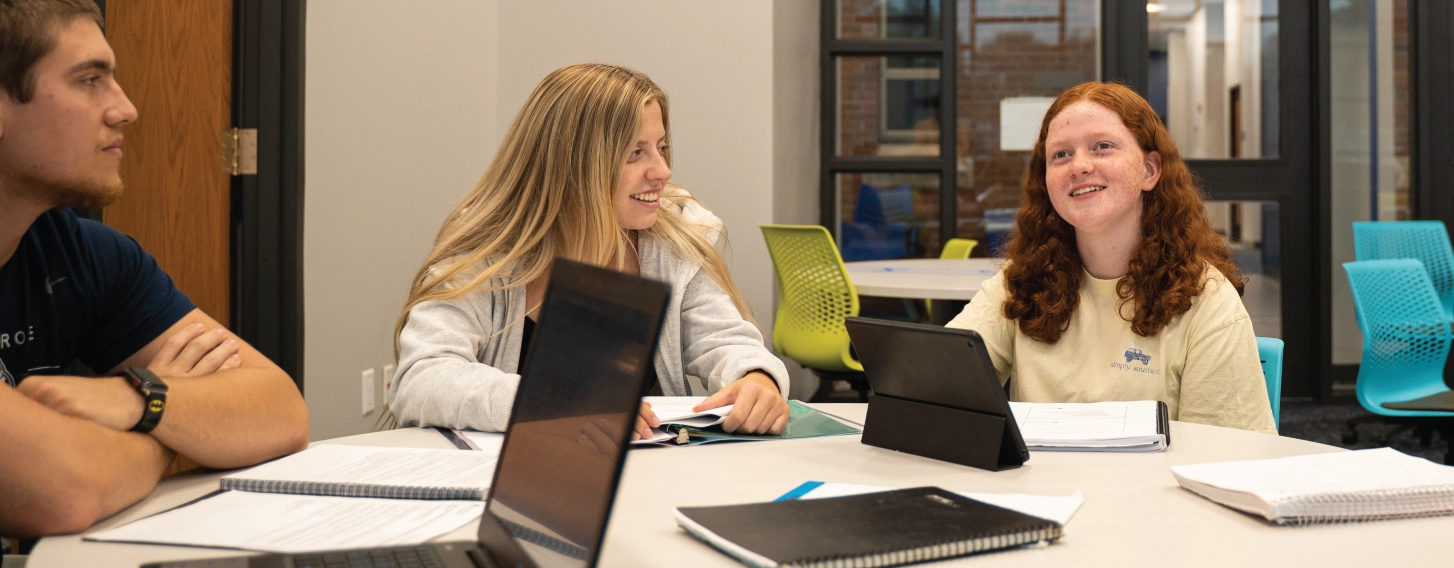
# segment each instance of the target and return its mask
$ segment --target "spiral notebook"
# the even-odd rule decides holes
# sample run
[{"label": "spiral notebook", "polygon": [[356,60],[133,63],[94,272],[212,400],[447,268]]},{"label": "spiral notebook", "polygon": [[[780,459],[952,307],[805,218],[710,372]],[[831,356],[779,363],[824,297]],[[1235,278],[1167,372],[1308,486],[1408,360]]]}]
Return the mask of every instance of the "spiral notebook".
[{"label": "spiral notebook", "polygon": [[1058,539],[1062,534],[1061,524],[971,499],[934,486],[821,499],[793,500],[725,506],[676,508],[677,524],[699,539],[750,566],[759,567],[798,566],[887,566],[928,561]]},{"label": "spiral notebook", "polygon": [[305,495],[440,500],[483,500],[492,480],[498,455],[491,452],[457,450],[320,444],[293,455],[222,477],[220,489],[268,493],[283,493]]},{"label": "spiral notebook", "polygon": [[1269,459],[1175,466],[1170,469],[1182,487],[1220,504],[1263,517],[1277,524],[1372,520],[1454,514],[1454,467],[1441,465],[1386,448]]}]

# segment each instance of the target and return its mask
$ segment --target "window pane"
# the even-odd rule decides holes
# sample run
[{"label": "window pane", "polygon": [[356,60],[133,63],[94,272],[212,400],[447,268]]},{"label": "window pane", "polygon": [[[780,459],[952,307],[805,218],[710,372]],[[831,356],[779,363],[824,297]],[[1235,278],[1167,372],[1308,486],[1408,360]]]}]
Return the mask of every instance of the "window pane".
[{"label": "window pane", "polygon": [[1242,277],[1246,279],[1242,301],[1251,319],[1255,335],[1263,337],[1282,337],[1280,290],[1280,224],[1279,207],[1277,201],[1206,201],[1205,206],[1208,219],[1215,231],[1222,235],[1233,255]]},{"label": "window pane", "polygon": [[838,0],[838,38],[843,39],[935,39],[939,38],[940,16],[940,0]]},{"label": "window pane", "polygon": [[838,156],[939,156],[939,111],[940,105],[939,58],[931,56],[853,56],[837,58],[838,87]]},{"label": "window pane", "polygon": [[1149,33],[1148,99],[1167,126],[1183,157],[1196,159],[1273,158],[1278,156],[1279,108],[1277,0],[1162,0],[1147,4]]},{"label": "window pane", "polygon": [[1046,106],[1066,88],[1099,78],[1099,2],[1095,0],[997,0],[959,0],[957,102],[956,145],[958,206],[956,236],[979,240],[982,245],[974,249],[975,256],[996,255],[1008,238],[1021,197],[1021,179]]},{"label": "window pane", "polygon": [[939,175],[930,173],[841,173],[836,175],[839,209],[839,249],[845,261],[925,257],[937,257],[939,253]]},{"label": "window pane", "polygon": [[1363,343],[1347,278],[1340,264],[1356,260],[1351,223],[1358,221],[1393,221],[1410,219],[1410,62],[1410,26],[1407,0],[1327,0],[1329,7],[1329,43],[1331,60],[1336,62],[1336,72],[1330,75],[1331,137],[1332,150],[1331,273],[1333,347],[1332,364],[1357,364],[1361,359]]}]

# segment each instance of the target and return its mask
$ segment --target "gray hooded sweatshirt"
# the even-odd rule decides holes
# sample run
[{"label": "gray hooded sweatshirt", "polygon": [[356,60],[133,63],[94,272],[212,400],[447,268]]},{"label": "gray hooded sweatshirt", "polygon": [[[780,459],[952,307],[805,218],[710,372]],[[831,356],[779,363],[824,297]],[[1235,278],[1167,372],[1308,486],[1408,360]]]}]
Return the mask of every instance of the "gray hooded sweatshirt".
[{"label": "gray hooded sweatshirt", "polygon": [[[388,403],[400,426],[438,426],[485,431],[505,430],[516,392],[526,310],[524,286],[503,290],[479,290],[452,300],[424,302],[412,308],[399,338],[400,354],[397,371],[388,389]],[[785,398],[790,387],[786,366],[765,347],[760,330],[740,316],[729,295],[698,265],[673,253],[668,243],[642,232],[637,243],[641,276],[670,283],[672,293],[653,363],[664,395],[681,396],[691,395],[690,379],[713,393],[757,369],[773,377]],[[710,237],[720,234],[721,221],[693,200],[679,205],[663,194],[663,207],[675,207],[686,219],[698,223]],[[490,284],[498,287],[506,282],[495,278]]]}]

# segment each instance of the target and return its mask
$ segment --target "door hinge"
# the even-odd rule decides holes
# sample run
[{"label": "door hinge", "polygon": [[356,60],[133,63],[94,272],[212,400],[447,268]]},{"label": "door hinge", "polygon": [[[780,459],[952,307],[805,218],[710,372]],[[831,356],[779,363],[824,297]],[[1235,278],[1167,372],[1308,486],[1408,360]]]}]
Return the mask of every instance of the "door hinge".
[{"label": "door hinge", "polygon": [[224,171],[234,176],[241,175],[257,175],[257,129],[230,128],[224,132],[222,138]]}]

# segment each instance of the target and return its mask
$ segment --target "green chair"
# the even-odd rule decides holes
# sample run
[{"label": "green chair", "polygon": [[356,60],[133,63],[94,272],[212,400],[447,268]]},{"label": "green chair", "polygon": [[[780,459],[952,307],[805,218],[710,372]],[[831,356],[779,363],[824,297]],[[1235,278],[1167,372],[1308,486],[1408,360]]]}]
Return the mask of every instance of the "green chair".
[{"label": "green chair", "polygon": [[829,392],[833,380],[845,380],[858,392],[860,402],[867,402],[869,387],[861,365],[852,351],[844,320],[859,313],[858,297],[829,232],[820,225],[760,225],[772,260],[780,291],[779,302],[773,333],[773,346],[775,350],[811,370],[823,381],[814,400]]},{"label": "green chair", "polygon": [[[972,251],[977,245],[978,241],[973,239],[951,238],[944,246],[941,252],[940,259],[968,259]],[[926,314],[933,316],[933,299],[925,299]]]},{"label": "green chair", "polygon": [[1256,339],[1259,355],[1274,419],[1275,428],[1280,428],[1280,405],[1284,343],[1281,339],[1266,337],[1257,337]]}]

